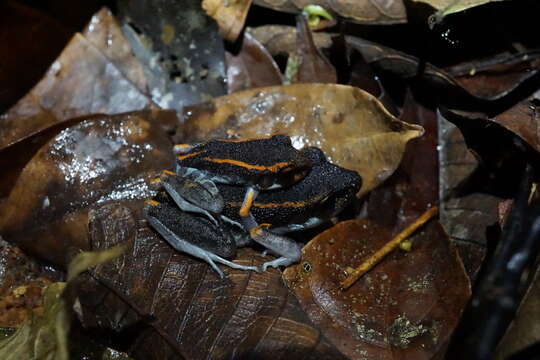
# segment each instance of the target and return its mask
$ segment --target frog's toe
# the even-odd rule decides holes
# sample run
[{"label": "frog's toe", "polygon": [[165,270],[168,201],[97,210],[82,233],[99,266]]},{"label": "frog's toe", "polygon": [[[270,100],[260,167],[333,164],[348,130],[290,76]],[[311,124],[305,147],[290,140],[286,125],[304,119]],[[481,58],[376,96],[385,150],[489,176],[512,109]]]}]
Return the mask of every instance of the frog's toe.
[{"label": "frog's toe", "polygon": [[266,271],[268,267],[278,268],[280,266],[288,266],[297,261],[294,260],[289,258],[283,257],[281,257],[274,260],[267,262],[265,262],[262,266],[262,272]]},{"label": "frog's toe", "polygon": [[250,266],[238,264],[211,253],[207,254],[211,260],[218,262],[231,268],[236,269],[247,271],[253,271],[260,272],[260,269],[256,266]]}]

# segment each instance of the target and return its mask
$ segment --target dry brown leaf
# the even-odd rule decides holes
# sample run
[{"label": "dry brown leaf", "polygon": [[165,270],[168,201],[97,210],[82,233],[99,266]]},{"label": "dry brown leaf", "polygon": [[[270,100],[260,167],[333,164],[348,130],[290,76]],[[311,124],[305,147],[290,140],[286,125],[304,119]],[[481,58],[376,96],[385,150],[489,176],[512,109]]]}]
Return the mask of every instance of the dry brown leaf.
[{"label": "dry brown leaf", "polygon": [[340,223],[311,240],[304,248],[300,264],[287,268],[283,276],[288,285],[292,289],[312,321],[322,330],[324,335],[342,352],[351,358],[364,358],[376,360],[397,359],[411,360],[441,358],[445,351],[453,331],[457,325],[463,309],[470,295],[470,283],[455,250],[439,224],[433,221],[413,237],[413,250],[409,252],[395,251],[356,282],[352,287],[345,291],[340,290],[340,283],[348,274],[347,269],[354,268],[391,238],[391,231],[366,220],[353,220]]},{"label": "dry brown leaf", "polygon": [[234,42],[243,29],[246,17],[252,2],[252,0],[202,0],[202,6],[206,13],[217,22],[220,30],[220,34],[226,39]]},{"label": "dry brown leaf", "polygon": [[143,93],[149,94],[147,80],[142,65],[133,54],[131,47],[124,35],[116,19],[108,8],[104,7],[93,16],[83,32],[82,35],[98,49],[125,77]]},{"label": "dry brown leaf", "polygon": [[132,84],[94,45],[80,34],[76,34],[71,40],[60,56],[51,66],[42,80],[23,98],[9,110],[0,117],[0,149],[5,147],[52,125],[74,117],[98,113],[107,113],[112,114],[142,109],[150,105],[151,101]]},{"label": "dry brown leaf", "polygon": [[320,5],[326,9],[334,12],[340,16],[354,21],[359,23],[374,24],[390,24],[403,23],[407,21],[406,10],[402,0],[255,0],[255,4],[281,11],[294,12],[298,12],[308,5]]},{"label": "dry brown leaf", "polygon": [[391,175],[400,162],[407,142],[423,134],[422,127],[401,122],[387,111],[376,98],[360,89],[348,86],[329,84],[294,84],[294,85],[248,90],[213,99],[212,101],[191,107],[185,109],[185,125],[183,129],[185,141],[196,142],[214,138],[238,137],[243,138],[262,136],[278,132],[290,135],[295,147],[314,146],[321,148],[331,161],[345,168],[357,171],[363,177],[363,185],[360,194],[368,192]]}]

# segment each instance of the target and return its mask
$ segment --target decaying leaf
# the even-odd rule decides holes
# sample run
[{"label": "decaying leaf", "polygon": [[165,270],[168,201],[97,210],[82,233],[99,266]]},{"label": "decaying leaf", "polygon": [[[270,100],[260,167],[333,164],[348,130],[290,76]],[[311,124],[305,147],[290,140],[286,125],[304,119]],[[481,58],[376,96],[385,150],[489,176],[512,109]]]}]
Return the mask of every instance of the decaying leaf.
[{"label": "decaying leaf", "polygon": [[[0,340],[0,358],[7,360],[30,359],[57,360],[69,360],[68,341],[71,319],[71,308],[76,299],[65,297],[66,287],[71,283],[59,282],[49,285],[44,294],[44,314],[31,316],[24,325],[8,338]],[[121,246],[98,253],[83,253],[76,256],[71,263],[67,278],[72,279],[91,266],[108,261],[120,255],[124,250]]]},{"label": "decaying leaf", "polygon": [[298,63],[298,70],[294,78],[294,82],[307,83],[337,83],[337,75],[334,67],[318,49],[313,41],[312,32],[309,27],[305,16],[301,15],[296,17],[297,21],[297,25],[296,29],[297,33],[297,47],[296,56]]},{"label": "decaying leaf", "polygon": [[226,40],[235,41],[243,28],[247,14],[253,0],[229,0],[225,1],[221,0],[202,0],[202,6],[206,13],[213,18],[217,22],[220,29],[220,33]]},{"label": "decaying leaf", "polygon": [[205,13],[201,6],[201,0],[152,0],[118,0],[117,10],[121,20],[123,32],[128,39],[136,57],[142,64],[148,84],[148,91],[153,101],[162,108],[180,110],[183,106],[198,103],[212,97],[226,94],[225,80],[226,76],[224,60],[225,59],[223,39],[219,36],[217,24]]},{"label": "decaying leaf", "polygon": [[424,136],[409,142],[402,161],[395,173],[382,185],[370,193],[369,200],[367,204],[368,212],[368,218],[380,225],[390,228],[396,234],[416,219],[426,210],[439,203],[439,190],[438,186],[439,172],[439,167],[437,149],[437,120],[436,115],[433,111],[418,104],[410,92],[408,92],[405,100],[400,119],[406,122],[422,126],[425,130]]},{"label": "decaying leaf", "polygon": [[477,97],[488,99],[496,98],[509,93],[538,73],[540,60],[540,52],[532,50],[516,53],[506,54],[502,54],[478,61],[468,62],[444,69],[451,76],[464,88],[470,93]]},{"label": "decaying leaf", "polygon": [[149,94],[147,79],[142,65],[135,57],[132,52],[131,46],[123,34],[119,24],[109,9],[104,7],[94,15],[82,33],[83,36],[105,55],[110,62],[114,64],[122,74],[144,94]]},{"label": "decaying leaf", "polygon": [[409,252],[395,251],[346,291],[341,291],[338,284],[348,275],[347,268],[354,268],[391,238],[391,231],[366,220],[353,220],[340,223],[311,240],[303,249],[303,256],[300,264],[287,268],[284,273],[284,279],[293,291],[311,320],[320,328],[325,336],[342,352],[351,358],[386,359],[423,359],[442,358],[451,336],[470,295],[470,285],[460,260],[445,233],[437,222],[432,222],[411,238],[413,242],[413,250]]},{"label": "decaying leaf", "polygon": [[72,253],[81,249],[88,249],[86,230],[88,211],[97,204],[120,199],[143,199],[153,196],[146,183],[163,169],[171,168],[174,161],[167,135],[160,126],[150,121],[147,112],[123,114],[109,117],[105,116],[92,117],[62,131],[40,149],[23,170],[9,196],[0,209],[0,233],[6,240],[15,243],[29,253],[64,266]]},{"label": "decaying leaf", "polygon": [[243,37],[241,51],[236,55],[226,53],[227,67],[227,79],[228,93],[259,87],[281,85],[283,80],[278,66],[265,48],[254,38],[250,34],[246,32]]},{"label": "decaying leaf", "polygon": [[105,113],[112,114],[143,109],[151,104],[150,100],[135,87],[95,46],[80,34],[76,34],[64,50],[59,58],[52,64],[44,78],[22,99],[7,112],[0,117],[0,149],[52,125],[74,117],[98,113]]},{"label": "decaying leaf", "polygon": [[[204,359],[256,358],[261,359],[287,358],[340,359],[345,359],[308,319],[283,283],[280,272],[274,269],[262,273],[222,268],[229,275],[223,280],[204,262],[175,251],[141,220],[140,210],[133,211],[118,203],[105,205],[93,211],[89,227],[93,250],[123,244],[128,246],[126,253],[115,261],[98,266],[83,280],[80,298],[83,324],[87,327],[102,327],[119,332],[130,329],[128,351],[134,358],[154,360],[169,358]],[[259,265],[268,260],[249,249],[241,249],[235,261],[242,264]]]},{"label": "decaying leaf", "polygon": [[276,10],[296,13],[300,11],[308,5],[319,5],[326,9],[336,13],[340,16],[359,23],[372,24],[393,24],[407,22],[406,10],[402,0],[391,0],[387,1],[377,0],[363,0],[359,1],[341,0],[255,0],[255,4],[271,8]]},{"label": "decaying leaf", "polygon": [[458,250],[470,278],[474,280],[484,259],[488,243],[488,228],[497,222],[497,204],[502,200],[498,197],[482,192],[477,189],[467,194],[455,194],[456,188],[472,175],[479,165],[478,161],[467,147],[462,134],[457,127],[438,115],[439,137],[438,142],[440,146],[439,154],[440,172],[440,222]]},{"label": "decaying leaf", "polygon": [[300,148],[304,146],[316,146],[322,149],[331,161],[343,167],[357,171],[363,177],[363,185],[360,194],[368,192],[392,174],[401,160],[407,141],[422,135],[423,130],[420,126],[408,124],[400,121],[390,114],[374,97],[359,89],[347,86],[330,84],[295,84],[287,86],[263,88],[234,93],[202,104],[185,109],[184,137],[186,142],[196,142],[214,138],[227,138],[234,137],[245,138],[267,135],[278,132],[291,136],[294,146]]}]

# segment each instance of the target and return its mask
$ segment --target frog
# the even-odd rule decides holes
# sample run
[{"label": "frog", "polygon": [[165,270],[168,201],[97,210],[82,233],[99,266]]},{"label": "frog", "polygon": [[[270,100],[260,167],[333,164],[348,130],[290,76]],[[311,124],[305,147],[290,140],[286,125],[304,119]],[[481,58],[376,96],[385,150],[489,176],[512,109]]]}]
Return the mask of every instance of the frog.
[{"label": "frog", "polygon": [[[215,264],[217,262],[235,268],[245,270],[265,271],[269,267],[287,266],[298,261],[301,255],[301,245],[283,235],[290,232],[308,229],[320,225],[338,214],[353,200],[362,183],[361,177],[354,171],[342,168],[329,162],[323,152],[317,148],[311,147],[298,151],[303,164],[310,163],[311,169],[287,186],[283,185],[260,192],[256,201],[252,200],[247,214],[242,214],[242,208],[245,204],[245,193],[240,181],[232,182],[225,181],[212,184],[216,175],[198,169],[179,166],[176,173],[164,171],[160,179],[166,192],[177,206],[176,212],[183,212],[182,216],[178,216],[175,224],[171,226],[172,207],[154,199],[148,202],[145,208],[146,217],[154,228],[177,250],[189,253],[208,262],[219,275],[223,274]],[[258,269],[233,263],[226,259],[231,257],[237,247],[248,245],[252,241],[262,244],[268,251],[278,255],[277,259],[266,262]],[[221,228],[224,234],[216,230],[205,232],[199,231],[197,238],[198,245],[194,245],[189,236],[183,229],[192,227],[190,216],[203,216],[207,217],[208,226]],[[222,256],[216,251],[212,250],[212,246],[229,248],[228,256]],[[234,144],[243,144],[239,142],[230,142]],[[230,236],[225,241],[223,236]],[[281,162],[278,156],[275,161]]]},{"label": "frog", "polygon": [[250,207],[260,191],[272,190],[290,186],[304,177],[312,167],[308,158],[302,156],[301,152],[293,147],[289,136],[282,134],[276,134],[272,136],[252,139],[218,139],[195,145],[185,144],[179,144],[174,147],[175,152],[178,156],[177,160],[176,173],[189,174],[194,172],[217,184],[242,185],[245,189],[242,205],[238,210],[240,216],[244,218],[248,217]]}]

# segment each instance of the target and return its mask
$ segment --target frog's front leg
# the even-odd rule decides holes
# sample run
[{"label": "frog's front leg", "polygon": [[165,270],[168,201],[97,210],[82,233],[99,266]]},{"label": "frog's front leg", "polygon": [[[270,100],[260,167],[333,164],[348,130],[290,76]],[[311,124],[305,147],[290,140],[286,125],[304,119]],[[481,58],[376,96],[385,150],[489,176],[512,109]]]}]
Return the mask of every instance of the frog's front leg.
[{"label": "frog's front leg", "polygon": [[276,268],[280,266],[288,266],[299,261],[301,257],[301,246],[293,240],[284,236],[271,233],[267,230],[270,226],[270,224],[261,224],[253,227],[249,230],[251,238],[256,242],[262,245],[273,253],[279,255],[280,257],[272,261],[266,262],[262,265],[262,271],[266,271],[267,267],[272,267]]},{"label": "frog's front leg", "polygon": [[177,174],[169,171],[164,171],[161,176],[161,182],[166,191],[171,197],[180,209],[187,212],[199,213],[205,215],[216,225],[219,225],[215,217],[223,211],[224,202],[222,197],[214,183],[206,178],[201,172],[196,169],[178,167]]},{"label": "frog's front leg", "polygon": [[[243,222],[249,221],[252,219],[251,215],[250,210],[259,192],[255,187],[251,186],[250,186],[246,188],[246,190],[242,204],[239,211],[239,214]],[[251,227],[247,228],[250,229]]]}]

